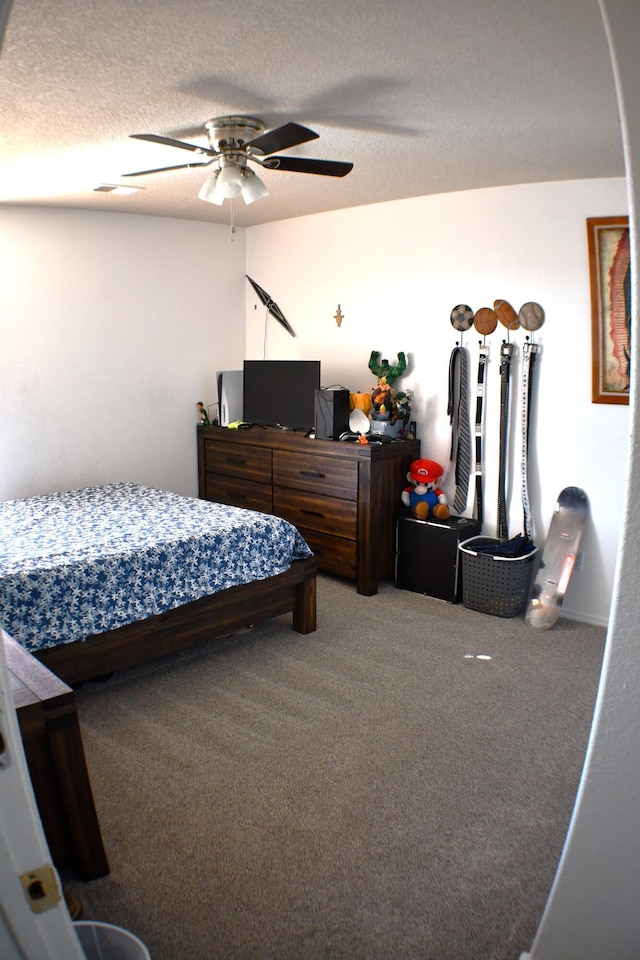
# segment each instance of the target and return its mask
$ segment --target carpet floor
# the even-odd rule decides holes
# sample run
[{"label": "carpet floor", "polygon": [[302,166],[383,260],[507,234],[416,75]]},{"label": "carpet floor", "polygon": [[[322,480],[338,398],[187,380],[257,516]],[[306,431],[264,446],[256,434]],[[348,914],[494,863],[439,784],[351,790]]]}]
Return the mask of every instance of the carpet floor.
[{"label": "carpet floor", "polygon": [[63,875],[65,890],[82,898],[86,916],[127,927],[146,943],[154,960],[348,960],[515,960],[530,947],[554,876],[572,810],[586,748],[604,648],[604,629],[561,619],[552,631],[531,630],[522,618],[500,619],[382,584],[376,597],[360,597],[350,582],[320,574],[318,586],[318,632],[304,637],[293,632],[286,616],[213,643],[81,687],[76,695],[89,769],[111,869],[109,876],[86,884]]}]

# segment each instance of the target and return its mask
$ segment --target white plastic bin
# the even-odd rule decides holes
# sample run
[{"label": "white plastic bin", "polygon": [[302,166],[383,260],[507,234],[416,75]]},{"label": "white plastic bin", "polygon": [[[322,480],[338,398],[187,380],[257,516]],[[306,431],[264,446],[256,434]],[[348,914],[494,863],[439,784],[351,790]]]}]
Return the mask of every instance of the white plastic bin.
[{"label": "white plastic bin", "polygon": [[108,923],[88,920],[82,920],[74,922],[74,928],[87,960],[151,960],[148,949],[140,939],[125,929]]}]

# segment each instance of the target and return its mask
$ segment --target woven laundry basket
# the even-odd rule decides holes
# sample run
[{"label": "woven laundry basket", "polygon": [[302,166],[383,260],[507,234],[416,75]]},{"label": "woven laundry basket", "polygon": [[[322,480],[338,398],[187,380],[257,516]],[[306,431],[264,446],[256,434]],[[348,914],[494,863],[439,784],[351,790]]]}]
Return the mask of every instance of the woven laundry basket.
[{"label": "woven laundry basket", "polygon": [[478,536],[459,543],[462,565],[462,597],[463,605],[471,609],[496,616],[508,618],[517,616],[525,612],[531,585],[535,557],[539,549],[535,546],[528,554],[518,557],[502,557],[477,551],[477,546],[495,544],[502,542],[497,538]]}]

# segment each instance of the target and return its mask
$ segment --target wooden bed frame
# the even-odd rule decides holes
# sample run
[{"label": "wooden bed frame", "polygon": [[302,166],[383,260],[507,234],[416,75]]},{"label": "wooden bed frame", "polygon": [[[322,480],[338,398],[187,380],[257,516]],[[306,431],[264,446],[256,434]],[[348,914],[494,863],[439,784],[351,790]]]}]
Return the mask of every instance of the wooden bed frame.
[{"label": "wooden bed frame", "polygon": [[64,682],[71,685],[139,664],[287,613],[293,613],[292,628],[299,633],[308,634],[316,630],[316,560],[312,557],[292,561],[290,569],[274,577],[229,588],[153,617],[84,639],[37,651],[33,654]]}]

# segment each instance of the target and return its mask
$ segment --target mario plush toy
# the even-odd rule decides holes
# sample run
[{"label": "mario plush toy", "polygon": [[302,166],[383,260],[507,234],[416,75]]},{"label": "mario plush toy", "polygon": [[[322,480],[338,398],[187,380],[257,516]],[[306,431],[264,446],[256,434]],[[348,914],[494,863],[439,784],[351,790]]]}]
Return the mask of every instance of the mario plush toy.
[{"label": "mario plush toy", "polygon": [[445,494],[437,485],[443,474],[443,468],[438,462],[427,459],[418,459],[411,463],[407,478],[410,483],[403,491],[401,495],[402,503],[409,508],[413,516],[422,520],[432,515],[438,519],[447,519],[450,513]]}]

